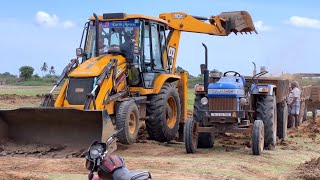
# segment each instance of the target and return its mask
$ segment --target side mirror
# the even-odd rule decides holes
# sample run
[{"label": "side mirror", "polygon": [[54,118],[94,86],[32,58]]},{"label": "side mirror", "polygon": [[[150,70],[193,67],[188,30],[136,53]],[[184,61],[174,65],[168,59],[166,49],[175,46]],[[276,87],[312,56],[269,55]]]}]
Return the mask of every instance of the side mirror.
[{"label": "side mirror", "polygon": [[204,74],[204,70],[206,69],[206,65],[205,64],[201,64],[200,66],[201,74]]},{"label": "side mirror", "polygon": [[83,55],[83,49],[81,48],[77,48],[76,51],[76,56],[78,57],[82,57]]}]

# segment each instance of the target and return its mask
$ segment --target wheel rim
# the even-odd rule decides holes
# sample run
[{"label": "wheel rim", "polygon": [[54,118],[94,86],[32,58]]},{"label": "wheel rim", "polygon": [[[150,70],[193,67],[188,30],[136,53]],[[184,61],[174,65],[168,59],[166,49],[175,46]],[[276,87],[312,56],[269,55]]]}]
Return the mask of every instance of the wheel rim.
[{"label": "wheel rim", "polygon": [[135,133],[137,121],[136,123],[137,120],[136,115],[133,111],[131,114],[130,112],[129,119],[129,126],[128,130],[129,128],[129,133],[133,135]]},{"label": "wheel rim", "polygon": [[170,96],[167,101],[166,116],[167,122],[167,126],[171,129],[175,126],[177,119],[177,108],[176,101],[174,97]]}]

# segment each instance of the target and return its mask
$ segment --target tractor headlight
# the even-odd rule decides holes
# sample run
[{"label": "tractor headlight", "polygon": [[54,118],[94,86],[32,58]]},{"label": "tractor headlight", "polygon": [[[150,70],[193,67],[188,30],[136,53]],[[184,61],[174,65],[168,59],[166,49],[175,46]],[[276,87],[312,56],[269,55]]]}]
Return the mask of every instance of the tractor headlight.
[{"label": "tractor headlight", "polygon": [[208,103],[208,98],[207,97],[203,97],[202,99],[201,97],[201,104],[203,105],[207,105]]}]

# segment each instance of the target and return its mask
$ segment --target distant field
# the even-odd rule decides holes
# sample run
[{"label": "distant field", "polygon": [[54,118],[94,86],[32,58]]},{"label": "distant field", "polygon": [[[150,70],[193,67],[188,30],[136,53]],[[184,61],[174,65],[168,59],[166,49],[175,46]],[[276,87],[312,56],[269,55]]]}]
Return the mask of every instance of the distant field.
[{"label": "distant field", "polygon": [[188,91],[188,111],[193,111],[194,99],[195,95],[194,94],[194,89],[193,88],[189,88]]},{"label": "distant field", "polygon": [[28,81],[24,81],[12,83],[13,86],[53,86],[53,83],[51,82],[41,81],[32,80]]},{"label": "distant field", "polygon": [[1,85],[0,88],[0,94],[9,94],[26,95],[40,95],[44,94],[49,93],[52,88],[52,86],[17,86]]}]

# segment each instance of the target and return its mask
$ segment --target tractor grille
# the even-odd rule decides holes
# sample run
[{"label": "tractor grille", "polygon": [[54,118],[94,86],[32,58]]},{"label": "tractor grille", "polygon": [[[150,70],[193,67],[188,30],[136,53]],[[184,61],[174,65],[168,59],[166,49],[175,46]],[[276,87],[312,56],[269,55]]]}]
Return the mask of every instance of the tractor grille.
[{"label": "tractor grille", "polygon": [[69,84],[68,84],[66,100],[67,100],[69,104],[74,105],[84,105],[86,97],[86,95],[92,91],[93,90],[93,86],[94,78],[70,78],[69,80]]},{"label": "tractor grille", "polygon": [[237,110],[237,98],[227,98],[223,97],[225,98],[209,98],[209,110]]}]

